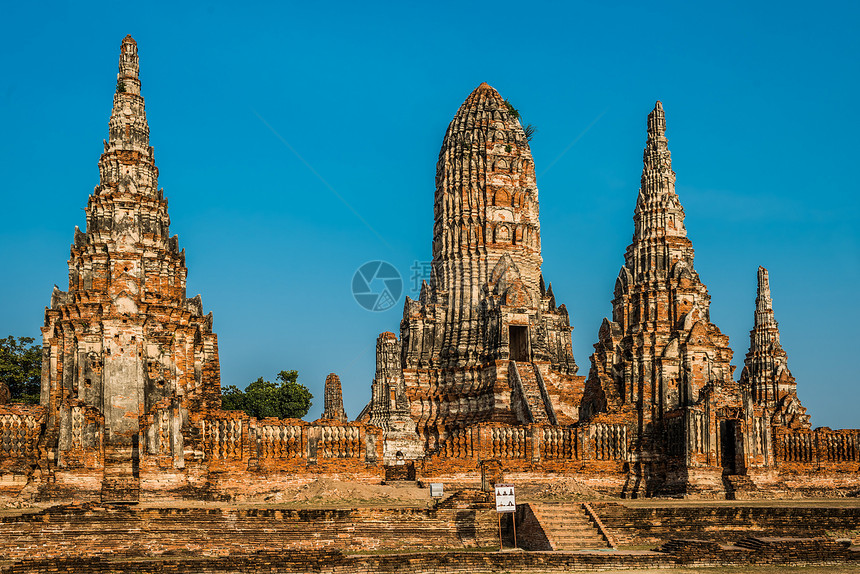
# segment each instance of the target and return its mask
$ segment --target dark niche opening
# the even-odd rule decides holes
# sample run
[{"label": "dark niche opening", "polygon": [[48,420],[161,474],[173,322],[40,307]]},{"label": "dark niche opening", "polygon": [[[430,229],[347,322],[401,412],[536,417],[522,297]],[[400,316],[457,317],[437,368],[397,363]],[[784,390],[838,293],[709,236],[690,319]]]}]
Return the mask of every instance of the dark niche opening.
[{"label": "dark niche opening", "polygon": [[526,362],[530,361],[529,350],[529,340],[528,327],[511,325],[509,328],[509,337],[510,359],[519,362]]},{"label": "dark niche opening", "polygon": [[720,433],[721,459],[724,474],[736,474],[736,420],[721,420],[719,429]]}]

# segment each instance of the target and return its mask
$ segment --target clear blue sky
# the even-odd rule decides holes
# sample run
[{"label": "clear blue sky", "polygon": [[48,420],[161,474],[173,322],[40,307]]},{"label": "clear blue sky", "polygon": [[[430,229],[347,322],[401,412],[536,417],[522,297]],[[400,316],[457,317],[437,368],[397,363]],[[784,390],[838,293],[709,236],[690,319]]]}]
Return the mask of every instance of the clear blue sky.
[{"label": "clear blue sky", "polygon": [[377,333],[399,330],[403,299],[389,311],[374,314],[359,307],[350,294],[351,275],[366,260],[388,260],[408,278],[411,263],[430,258],[435,164],[446,126],[466,96],[483,80],[491,84],[539,129],[532,143],[540,192],[544,275],[571,313],[575,359],[585,375],[601,319],[609,313],[613,286],[633,230],[632,215],[640,177],[647,114],[658,98],[664,103],[679,192],[700,275],[710,290],[712,321],[729,335],[739,376],[753,317],[757,265],[769,268],[776,314],[801,400],[810,409],[813,426],[860,427],[860,378],[856,364],[860,340],[860,204],[857,171],[860,154],[860,10],[855,2],[747,2],[471,3],[437,2],[217,3],[191,8],[152,3],[5,3],[0,28],[0,176],[3,204],[0,334],[37,336],[54,282],[64,288],[74,225],[85,226],[83,207],[98,178],[97,163],[107,131],[120,41],[128,33],[138,40],[143,88],[161,182],[169,199],[172,226],[187,254],[189,296],[200,293],[219,337],[223,384],[239,385],[294,368],[316,397],[309,419],[321,413],[323,380],[331,370],[341,375],[348,414],[354,418],[369,398]]}]

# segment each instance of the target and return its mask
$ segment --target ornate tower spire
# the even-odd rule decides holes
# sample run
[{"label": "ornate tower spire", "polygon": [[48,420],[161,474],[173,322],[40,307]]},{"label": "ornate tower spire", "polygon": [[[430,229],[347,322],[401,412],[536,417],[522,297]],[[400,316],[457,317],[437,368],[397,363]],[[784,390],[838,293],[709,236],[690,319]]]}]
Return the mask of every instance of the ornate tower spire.
[{"label": "ornate tower spire", "polygon": [[636,424],[640,452],[647,452],[646,440],[653,422],[662,420],[669,411],[697,404],[713,389],[732,386],[731,352],[727,338],[709,320],[709,296],[693,267],[694,250],[684,228],[684,212],[675,190],[675,177],[665,134],[666,122],[662,104],[658,101],[648,117],[641,183],[634,214],[635,231],[615,286],[612,321],[606,320],[601,326],[583,401],[582,416],[591,417],[600,412],[630,411],[642,413]]},{"label": "ornate tower spire", "polygon": [[[155,165],[140,85],[137,43],[128,35],[121,44],[116,88],[109,125],[109,136],[98,164],[100,181],[90,196],[86,210],[86,232],[76,229],[70,254],[68,293],[55,288],[42,330],[46,352],[41,401],[49,409],[49,431],[56,441],[57,463],[60,468],[85,461],[89,449],[104,447],[105,484],[104,499],[136,497],[135,490],[127,484],[118,491],[113,482],[133,482],[132,445],[139,435],[141,417],[153,417],[159,409],[169,409],[171,450],[177,466],[183,465],[182,434],[189,410],[220,406],[220,376],[216,336],[212,330],[212,314],[204,315],[200,297],[186,298],[186,261],[176,236],[170,237],[167,203],[157,186],[158,170]],[[149,451],[159,450],[155,433],[147,437]],[[83,420],[102,422],[82,430],[78,425]],[[108,469],[115,463],[122,469]]]},{"label": "ornate tower spire", "polygon": [[465,100],[450,123],[443,141],[437,165],[434,214],[433,255],[434,287],[447,297],[450,312],[444,335],[445,352],[457,363],[484,352],[478,331],[477,313],[483,291],[487,290],[494,278],[491,274],[505,256],[518,271],[519,279],[532,300],[538,300],[541,262],[538,211],[538,192],[535,180],[534,165],[527,139],[518,119],[518,114],[488,83],[482,83]]},{"label": "ornate tower spire", "polygon": [[136,41],[130,36],[126,36],[121,45],[119,67],[111,117],[108,144],[108,150],[118,149],[142,152],[150,151],[149,144],[149,127],[146,119],[139,75],[139,62]]},{"label": "ornate tower spire", "polygon": [[343,422],[348,422],[348,417],[343,405],[342,388],[339,377],[335,373],[331,373],[325,378],[324,395],[324,410],[322,418],[335,420]]},{"label": "ornate tower spire", "polygon": [[754,322],[754,331],[758,331],[762,334],[766,335],[766,339],[760,342],[766,342],[767,346],[775,345],[779,347],[779,334],[774,315],[773,306],[770,289],[768,272],[766,268],[759,266],[757,276],[757,287],[756,308]]},{"label": "ornate tower spire", "polygon": [[[573,422],[579,414],[575,404],[581,395],[583,378],[575,375],[577,368],[572,355],[569,317],[565,306],[557,306],[552,292],[545,289],[541,274],[541,251],[538,198],[532,153],[517,112],[489,84],[482,83],[467,97],[448,126],[437,161],[431,279],[423,285],[418,301],[407,298],[400,330],[402,352],[377,355],[377,372],[371,402],[362,415],[384,428],[386,417],[392,417],[389,397],[382,392],[381,380],[403,380],[403,393],[395,393],[418,426],[418,432],[431,450],[453,430],[482,421],[512,422],[553,421]],[[393,366],[386,357],[396,357]]]},{"label": "ornate tower spire", "polygon": [[657,101],[655,107],[648,116],[647,129],[647,140],[643,155],[643,170],[641,178],[641,185],[634,214],[635,231],[634,238],[638,240],[665,236],[686,237],[686,230],[684,226],[684,212],[675,190],[675,173],[672,169],[670,153],[666,136],[666,121],[662,103]]},{"label": "ornate tower spire", "polygon": [[767,269],[760,266],[758,270],[758,278],[754,327],[750,332],[750,347],[745,359],[740,381],[741,386],[749,391],[756,403],[769,409],[776,423],[797,428],[811,428],[809,417],[796,395],[796,382],[787,365],[787,355],[780,343],[780,335],[774,314]]}]

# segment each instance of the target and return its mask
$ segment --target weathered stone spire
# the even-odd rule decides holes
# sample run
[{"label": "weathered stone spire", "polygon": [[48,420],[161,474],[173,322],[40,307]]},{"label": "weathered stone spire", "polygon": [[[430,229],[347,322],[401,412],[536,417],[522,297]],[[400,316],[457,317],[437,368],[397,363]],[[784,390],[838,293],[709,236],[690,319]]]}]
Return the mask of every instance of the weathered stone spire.
[{"label": "weathered stone spire", "polygon": [[110,127],[107,151],[117,149],[137,151],[143,153],[151,151],[149,147],[149,127],[146,119],[139,75],[139,64],[137,48],[137,44],[131,36],[127,36],[122,42],[121,47],[116,88],[110,122]]},{"label": "weathered stone spire", "polygon": [[[517,111],[486,83],[482,83],[465,100],[448,126],[437,161],[434,215],[432,277],[423,285],[418,300],[406,299],[400,328],[402,352],[377,354],[377,372],[371,402],[361,416],[382,427],[393,414],[380,381],[401,378],[406,390],[399,394],[430,451],[452,430],[483,421],[516,423],[537,420],[574,421],[579,414],[575,404],[582,392],[582,377],[577,377],[572,352],[569,317],[565,305],[557,306],[552,292],[543,288],[538,198],[533,159]],[[392,346],[396,340],[383,339]]]},{"label": "weathered stone spire", "polygon": [[518,115],[488,83],[482,83],[466,99],[450,123],[443,141],[437,165],[434,213],[433,260],[435,287],[448,296],[448,307],[455,311],[446,317],[449,324],[444,333],[444,345],[450,352],[452,360],[461,362],[482,352],[477,315],[482,289],[486,290],[492,279],[491,274],[505,255],[517,269],[524,288],[534,301],[539,297],[540,266],[540,233],[538,217],[538,190],[535,182],[534,165],[527,139],[518,119]]},{"label": "weathered stone spire", "polygon": [[662,447],[653,434],[655,427],[671,411],[701,404],[717,389],[733,387],[731,357],[728,339],[709,320],[709,296],[693,267],[694,252],[684,227],[684,212],[675,190],[675,176],[665,135],[666,123],[662,104],[658,102],[647,118],[648,135],[643,157],[643,172],[634,215],[635,231],[615,286],[612,321],[605,320],[601,326],[582,405],[582,417],[591,418],[602,412],[637,414],[631,420],[635,433],[634,452],[646,459],[650,450]]},{"label": "weathered stone spire", "polygon": [[348,417],[343,405],[342,388],[339,377],[335,373],[331,373],[325,378],[324,395],[324,410],[322,418],[335,420],[343,422],[348,422]]},{"label": "weathered stone spire", "polygon": [[755,342],[761,345],[763,342],[766,346],[779,345],[779,333],[774,315],[773,306],[770,289],[768,272],[765,268],[760,266],[758,269],[757,280],[757,286],[756,309],[754,323],[754,331],[759,335],[763,335],[762,339],[757,337]]},{"label": "weathered stone spire", "polygon": [[[141,95],[137,43],[128,35],[121,44],[117,82],[109,125],[109,138],[105,141],[103,153],[99,161],[100,183],[90,197],[87,209],[87,236],[113,245],[116,251],[138,250],[141,242],[151,247],[176,251],[178,267],[174,271],[181,275],[173,284],[184,292],[185,278],[184,254],[179,253],[176,237],[168,244],[170,218],[167,213],[167,203],[158,187],[158,169],[155,164],[153,148],[149,144],[149,128],[146,116],[144,99]],[[119,199],[127,198],[132,201],[124,202]]]},{"label": "weathered stone spire", "polygon": [[670,153],[666,136],[666,121],[662,103],[657,101],[655,107],[649,115],[647,125],[647,140],[643,155],[643,170],[641,178],[641,185],[634,214],[635,232],[635,239],[640,240],[654,237],[669,236],[686,237],[686,230],[684,226],[684,212],[675,190],[675,174],[672,169]]},{"label": "weathered stone spire", "polygon": [[[86,232],[76,229],[70,255],[68,293],[54,288],[42,331],[45,349],[41,401],[49,411],[48,432],[54,439],[58,466],[79,464],[88,449],[104,447],[105,499],[127,497],[109,484],[108,476],[132,482],[132,447],[140,433],[140,417],[153,417],[160,408],[170,412],[162,415],[167,435],[150,434],[141,448],[158,449],[157,440],[167,440],[176,466],[184,465],[181,428],[188,423],[188,410],[220,406],[220,376],[216,336],[212,330],[212,314],[204,315],[200,297],[186,298],[186,261],[176,236],[170,238],[167,202],[157,184],[158,176],[140,87],[137,44],[129,35],[121,43],[117,83],[109,125],[109,136],[99,161],[100,182],[90,196],[86,210]],[[101,421],[81,429],[80,420]],[[107,470],[115,462],[122,470]]]},{"label": "weathered stone spire", "polygon": [[774,314],[767,269],[759,267],[754,327],[750,332],[750,347],[745,359],[740,381],[741,386],[750,392],[755,403],[768,408],[774,418],[774,422],[796,428],[811,428],[809,417],[796,395],[796,382],[787,365],[787,355],[780,343],[780,335]]}]

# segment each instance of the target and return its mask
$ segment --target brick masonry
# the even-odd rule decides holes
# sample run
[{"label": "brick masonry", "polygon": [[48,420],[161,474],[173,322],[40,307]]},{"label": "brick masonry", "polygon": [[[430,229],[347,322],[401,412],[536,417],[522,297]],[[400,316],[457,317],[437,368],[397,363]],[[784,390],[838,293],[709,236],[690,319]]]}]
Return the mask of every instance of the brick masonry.
[{"label": "brick masonry", "polygon": [[262,552],[252,555],[180,559],[169,558],[117,561],[100,557],[21,561],[0,566],[0,573],[8,574],[31,573],[69,574],[82,572],[112,574],[151,574],[193,572],[202,574],[267,573],[303,573],[308,572],[358,574],[377,572],[401,572],[413,574],[562,572],[644,568],[668,568],[691,565],[747,565],[751,563],[785,565],[828,565],[841,568],[856,568],[860,554],[834,542],[811,539],[785,539],[779,540],[750,538],[743,541],[747,546],[725,547],[712,543],[690,540],[679,540],[664,547],[661,552],[566,553],[526,552],[463,552],[401,553],[386,555],[350,555],[335,551]]},{"label": "brick masonry", "polygon": [[734,381],[728,340],[709,319],[709,294],[696,272],[668,148],[665,113],[659,101],[648,117],[642,181],[634,214],[634,235],[615,287],[612,318],[601,326],[588,378],[579,376],[572,354],[569,315],[542,278],[538,191],[528,140],[514,109],[487,83],[477,87],[458,110],[445,135],[437,164],[431,273],[417,301],[407,300],[398,335],[380,334],[370,402],[354,423],[346,419],[336,374],[326,379],[325,418],[314,422],[257,418],[220,409],[220,374],[217,339],[199,296],[187,298],[185,255],[170,232],[167,202],[158,180],[141,90],[137,44],[130,36],[123,39],[107,140],[99,162],[100,180],[88,201],[86,231],[76,230],[70,253],[68,291],[54,290],[45,315],[41,406],[0,404],[0,497],[47,501],[252,500],[322,476],[377,483],[405,468],[407,478],[477,488],[491,460],[500,477],[524,483],[550,483],[560,476],[573,478],[600,493],[633,497],[666,495],[740,498],[845,495],[860,492],[860,429],[811,429],[780,343],[767,271],[760,268],[754,327],[740,383]]}]

